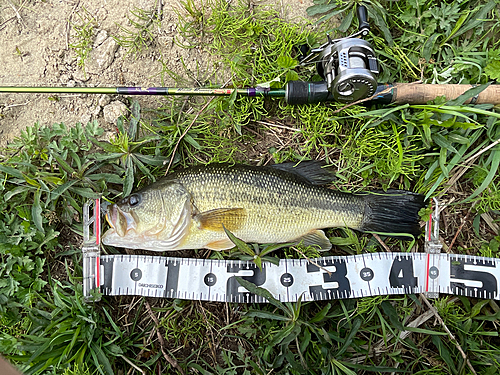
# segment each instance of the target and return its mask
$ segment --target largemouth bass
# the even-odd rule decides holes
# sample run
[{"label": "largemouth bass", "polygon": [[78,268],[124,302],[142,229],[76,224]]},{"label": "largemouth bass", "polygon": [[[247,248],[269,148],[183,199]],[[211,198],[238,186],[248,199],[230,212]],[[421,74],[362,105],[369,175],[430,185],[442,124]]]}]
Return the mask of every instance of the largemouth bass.
[{"label": "largemouth bass", "polygon": [[321,185],[332,181],[332,175],[320,167],[319,162],[301,162],[296,168],[293,163],[277,164],[273,166],[263,167],[218,164],[194,167],[173,173],[108,207],[107,219],[111,227],[103,237],[103,243],[112,246],[159,251],[206,248],[216,250],[225,250],[235,246],[225,233],[224,227],[245,242],[258,243],[273,243],[300,242],[306,245],[317,245],[322,249],[330,249],[332,244],[321,229],[335,227],[347,227],[364,232],[388,233],[392,235],[417,236],[420,232],[418,211],[425,206],[423,195],[397,190],[388,192],[353,194],[335,191]]}]

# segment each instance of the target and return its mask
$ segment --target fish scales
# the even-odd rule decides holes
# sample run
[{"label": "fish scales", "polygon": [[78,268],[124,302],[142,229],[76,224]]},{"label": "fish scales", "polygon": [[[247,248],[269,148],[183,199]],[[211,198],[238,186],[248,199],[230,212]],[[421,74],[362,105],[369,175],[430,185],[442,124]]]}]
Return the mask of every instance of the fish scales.
[{"label": "fish scales", "polygon": [[[244,166],[228,169],[223,166],[208,167],[204,169],[195,168],[173,174],[171,178],[179,181],[191,193],[193,205],[201,212],[222,208],[245,208],[247,218],[240,228],[232,233],[246,242],[288,242],[297,239],[299,234],[305,234],[313,229],[342,226],[356,229],[361,225],[364,209],[362,198],[349,194],[340,193],[321,186],[312,185],[293,175],[275,169]],[[206,241],[208,234],[192,231],[192,242]]]}]

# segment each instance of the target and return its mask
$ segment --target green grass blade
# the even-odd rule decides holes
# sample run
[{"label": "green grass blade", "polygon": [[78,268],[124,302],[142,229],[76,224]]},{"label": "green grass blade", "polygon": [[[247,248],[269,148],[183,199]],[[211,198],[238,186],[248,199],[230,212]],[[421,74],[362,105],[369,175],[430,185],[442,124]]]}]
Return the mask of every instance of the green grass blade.
[{"label": "green grass blade", "polygon": [[[100,371],[102,373],[106,375],[114,375],[114,372],[108,359],[102,350],[98,345],[98,344],[93,342],[90,344],[92,355],[93,357],[96,365]],[[104,369],[105,372],[102,371],[101,366],[101,364]]]},{"label": "green grass blade", "polygon": [[351,330],[346,338],[344,343],[340,349],[335,355],[338,358],[344,354],[347,350],[351,344],[355,336],[360,328],[362,324],[362,320],[360,317],[356,317],[353,321]]},{"label": "green grass blade", "polygon": [[469,197],[462,201],[462,203],[468,202],[483,192],[498,175],[498,169],[500,162],[500,149],[497,145],[491,154],[492,158],[490,169],[486,177],[482,183]]}]

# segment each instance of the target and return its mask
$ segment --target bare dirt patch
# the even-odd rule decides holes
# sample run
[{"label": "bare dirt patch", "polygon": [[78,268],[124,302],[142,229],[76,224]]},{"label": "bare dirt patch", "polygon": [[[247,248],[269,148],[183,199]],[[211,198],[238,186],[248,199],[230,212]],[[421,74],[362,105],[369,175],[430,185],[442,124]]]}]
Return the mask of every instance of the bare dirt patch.
[{"label": "bare dirt patch", "polygon": [[[182,76],[186,75],[186,68],[194,73],[199,66],[204,67],[210,62],[206,53],[197,48],[183,49],[175,42],[179,35],[179,14],[183,15],[181,3],[177,1],[139,0],[79,0],[69,1],[47,0],[5,0],[0,6],[0,86],[76,86],[99,87],[132,86],[146,87],[176,84],[170,76],[162,74],[162,62],[173,72]],[[116,95],[110,96],[83,94],[2,94],[0,96],[0,145],[4,145],[23,129],[38,122],[44,126],[62,122],[70,126],[78,122],[85,123],[96,119],[106,131],[114,128],[113,121],[120,113],[116,108],[120,102],[129,105],[128,98]],[[154,39],[138,55],[131,54],[129,49],[118,44],[113,38],[124,34],[120,26],[132,29],[131,21],[135,20],[133,12],[138,10],[158,17],[159,21],[150,26]],[[305,9],[312,4],[312,0],[283,0],[276,4],[285,20],[300,22],[300,18],[306,17]],[[76,46],[84,40],[79,31],[86,26],[91,31],[89,56],[84,61],[84,70],[79,66]],[[162,97],[137,98],[144,109],[161,106]],[[264,4],[260,2],[255,2],[256,7]],[[115,109],[109,109],[109,105],[114,105]]]}]

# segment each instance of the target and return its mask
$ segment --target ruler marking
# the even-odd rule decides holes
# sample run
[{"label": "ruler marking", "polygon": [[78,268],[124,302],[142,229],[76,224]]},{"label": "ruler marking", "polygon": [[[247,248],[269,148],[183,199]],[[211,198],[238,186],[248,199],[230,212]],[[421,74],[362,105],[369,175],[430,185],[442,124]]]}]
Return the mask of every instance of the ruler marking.
[{"label": "ruler marking", "polygon": [[[368,283],[368,287],[370,295],[372,295],[371,285],[370,282],[372,280],[367,280],[366,282]],[[366,262],[364,254],[361,254],[361,257],[363,261],[364,268],[367,268]],[[372,270],[372,275],[373,275],[373,271]],[[373,261],[373,256],[372,259]],[[375,276],[371,276],[373,277]]]},{"label": "ruler marking", "polygon": [[[327,275],[316,267],[308,267],[310,263],[303,259],[282,259],[277,267],[267,263],[262,265],[266,276],[259,286],[266,288],[281,302],[297,301],[301,294],[304,301],[364,297],[378,295],[432,292],[452,294],[477,298],[487,298],[500,299],[500,259],[456,254],[398,253],[369,253],[348,256],[331,256],[317,259],[316,263],[322,267],[331,268],[331,274]],[[258,303],[267,302],[264,297],[242,292],[232,294],[216,292],[228,280],[227,267],[216,269],[217,265],[239,266],[239,271],[247,277],[249,272],[257,272],[252,262],[239,260],[233,261],[188,258],[184,259],[141,255],[120,254],[118,255],[103,255],[97,261],[95,273],[99,290],[105,295],[141,295],[154,297],[192,299],[215,301]],[[134,278],[131,273],[134,267],[142,272],[142,280]],[[410,283],[406,280],[410,277],[408,272],[414,272],[415,281]],[[419,270],[415,261],[425,263],[425,270]],[[185,283],[191,279],[189,271],[194,272],[194,284]],[[368,269],[374,269],[378,272],[375,278],[368,273]],[[208,283],[204,277],[209,274],[216,280]],[[412,271],[406,264],[413,263]],[[390,272],[388,278],[385,274],[386,270]],[[87,273],[93,272],[88,268]]]},{"label": "ruler marking", "polygon": [[[290,299],[289,292],[289,287],[291,286],[287,285],[286,288],[286,299],[288,300]],[[288,262],[285,261],[285,273],[288,274]],[[280,300],[281,302],[281,299]]]},{"label": "ruler marking", "polygon": [[[208,300],[210,300],[211,290],[212,285],[208,285],[209,289],[208,287]],[[210,262],[210,273],[213,273],[213,262]],[[205,260],[203,260],[203,265],[205,265]],[[217,282],[216,280],[215,283]]]},{"label": "ruler marking", "polygon": [[[134,294],[137,294],[137,282],[138,281],[134,280]],[[139,257],[136,257],[136,268],[139,268]]]},{"label": "ruler marking", "polygon": [[426,276],[425,287],[425,291],[428,292],[429,290],[429,276],[430,258],[430,254],[427,254],[426,265]]}]

